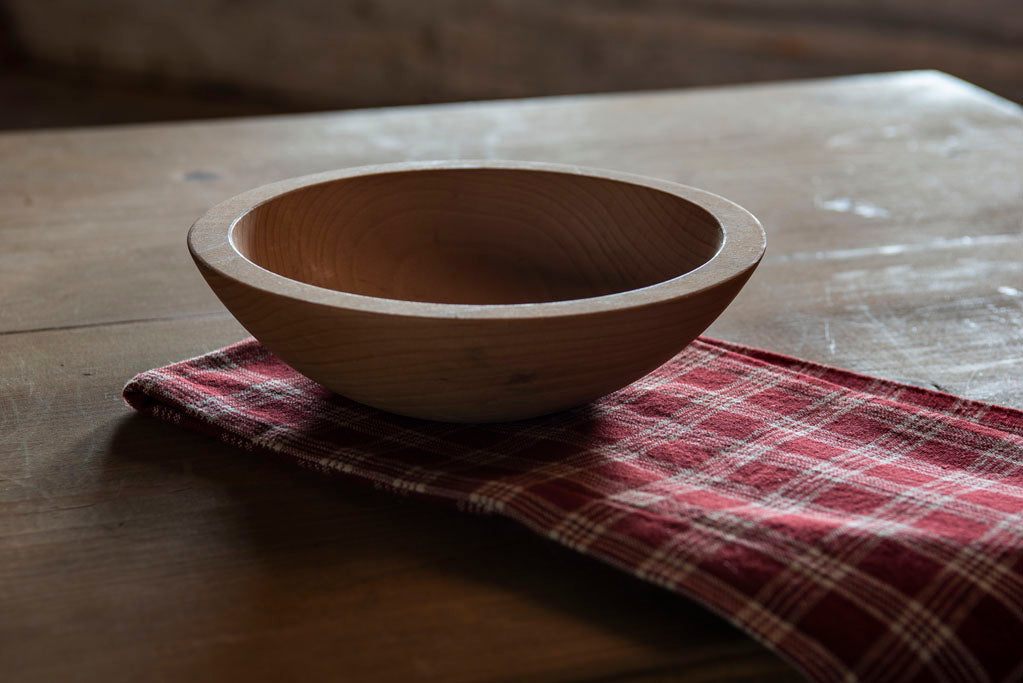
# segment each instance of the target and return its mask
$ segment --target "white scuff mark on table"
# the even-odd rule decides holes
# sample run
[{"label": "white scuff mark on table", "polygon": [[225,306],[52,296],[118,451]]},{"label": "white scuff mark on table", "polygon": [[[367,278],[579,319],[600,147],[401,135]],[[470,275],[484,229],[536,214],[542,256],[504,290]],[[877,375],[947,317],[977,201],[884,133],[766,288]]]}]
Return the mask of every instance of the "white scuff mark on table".
[{"label": "white scuff mark on table", "polygon": [[830,320],[824,320],[824,332],[825,340],[827,343],[827,347],[830,355],[835,355],[836,347],[836,343],[831,333],[830,326]]},{"label": "white scuff mark on table", "polygon": [[996,290],[1000,293],[1007,296],[1015,296],[1013,297],[1023,296],[1023,291],[1012,287],[1006,286],[999,286]]},{"label": "white scuff mark on table", "polygon": [[815,198],[815,205],[823,209],[839,212],[848,212],[852,206],[852,200],[847,198],[841,198],[830,200],[822,200],[818,198]]},{"label": "white scuff mark on table", "polygon": [[[860,313],[862,318],[859,322],[868,326],[879,333],[888,340],[888,348],[902,359],[903,366],[917,376],[926,378],[930,374],[926,368],[920,361],[920,351],[906,345],[902,334],[896,334],[889,325],[888,321],[882,321],[874,312],[870,305],[865,303],[846,307],[846,311],[856,311]],[[897,322],[897,319],[889,315],[885,317]]]},{"label": "white scuff mark on table", "polygon": [[1002,309],[989,301],[984,304],[985,308],[996,321],[1009,325],[1014,325],[1017,321],[1012,318],[1017,317],[1018,313],[1010,308]]},{"label": "white scuff mark on table", "polygon": [[972,388],[974,380],[977,376],[980,371],[979,367],[978,369],[973,370],[967,379],[964,387],[961,392],[963,396],[968,396]]},{"label": "white scuff mark on table", "polygon": [[1011,358],[1005,358],[994,360],[984,361],[968,364],[959,365],[955,368],[959,371],[972,371],[973,376],[984,371],[1006,366],[1014,366],[1019,365],[1022,361],[1018,358],[1013,357]]},{"label": "white scuff mark on table", "polygon": [[[917,243],[884,245],[877,247],[865,247],[784,254],[772,258],[777,262],[824,260],[842,260],[879,255],[889,255],[907,252],[919,252],[934,249],[943,249],[974,245],[994,246],[999,245],[1015,245],[1020,243],[1020,236],[1013,234],[967,236],[952,238],[939,238]],[[847,271],[847,273],[856,273],[856,271]]]},{"label": "white scuff mark on table", "polygon": [[815,206],[822,209],[835,212],[846,213],[850,212],[866,218],[881,218],[890,216],[890,212],[884,208],[868,202],[856,201],[850,198],[842,197],[826,200],[815,197]]},{"label": "white scuff mark on table", "polygon": [[853,205],[853,212],[854,214],[869,218],[877,218],[890,216],[890,212],[888,210],[870,203],[858,202]]}]

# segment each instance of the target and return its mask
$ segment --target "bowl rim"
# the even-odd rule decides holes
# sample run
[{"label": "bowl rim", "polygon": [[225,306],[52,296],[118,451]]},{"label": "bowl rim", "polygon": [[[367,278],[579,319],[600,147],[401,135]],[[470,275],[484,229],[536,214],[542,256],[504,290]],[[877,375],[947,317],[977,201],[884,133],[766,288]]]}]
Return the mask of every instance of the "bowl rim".
[{"label": "bowl rim", "polygon": [[[352,311],[398,316],[461,319],[539,318],[594,314],[622,309],[642,307],[693,296],[750,272],[761,260],[766,248],[766,235],[759,221],[749,211],[721,196],[686,185],[630,173],[572,165],[541,162],[501,160],[447,160],[402,162],[353,167],[290,178],[251,189],[213,206],[190,227],[187,240],[189,250],[196,263],[228,279],[275,296]],[[642,287],[594,297],[558,301],[499,304],[466,304],[427,302],[376,297],[327,288],[288,278],[252,262],[235,247],[232,235],[239,220],[257,207],[296,190],[355,177],[406,172],[427,172],[439,170],[508,170],[549,172],[611,180],[662,191],[700,206],[718,221],[722,235],[721,245],[711,258],[696,268],[669,279]]]}]

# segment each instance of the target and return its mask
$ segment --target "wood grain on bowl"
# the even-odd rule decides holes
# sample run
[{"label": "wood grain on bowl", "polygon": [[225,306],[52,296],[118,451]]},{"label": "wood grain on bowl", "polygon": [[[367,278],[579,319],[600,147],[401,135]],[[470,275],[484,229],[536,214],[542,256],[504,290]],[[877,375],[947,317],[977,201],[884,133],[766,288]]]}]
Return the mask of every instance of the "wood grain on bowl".
[{"label": "wood grain on bowl", "polygon": [[215,207],[194,225],[188,241],[194,258],[212,288],[240,322],[275,354],[309,377],[354,400],[404,415],[448,421],[494,421],[527,418],[576,406],[625,386],[665,362],[705,329],[739,292],[764,253],[764,233],[754,217],[726,199],[681,185],[610,172],[519,162],[436,162],[366,167],[294,179],[253,190]]}]

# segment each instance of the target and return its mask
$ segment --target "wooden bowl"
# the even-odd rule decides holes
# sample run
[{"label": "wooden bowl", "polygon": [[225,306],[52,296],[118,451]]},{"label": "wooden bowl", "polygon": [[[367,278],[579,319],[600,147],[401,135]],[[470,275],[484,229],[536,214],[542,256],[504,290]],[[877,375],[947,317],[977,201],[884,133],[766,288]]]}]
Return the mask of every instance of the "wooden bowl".
[{"label": "wooden bowl", "polygon": [[453,422],[502,421],[542,415],[577,406],[628,385],[670,359],[710,325],[737,294],[763,256],[766,236],[757,220],[740,206],[713,194],[677,184],[614,172],[522,162],[433,162],[364,167],[290,179],[246,192],[213,208],[193,225],[188,238],[191,254],[212,289],[236,318],[273,353],[306,376],[353,400],[402,415]]}]

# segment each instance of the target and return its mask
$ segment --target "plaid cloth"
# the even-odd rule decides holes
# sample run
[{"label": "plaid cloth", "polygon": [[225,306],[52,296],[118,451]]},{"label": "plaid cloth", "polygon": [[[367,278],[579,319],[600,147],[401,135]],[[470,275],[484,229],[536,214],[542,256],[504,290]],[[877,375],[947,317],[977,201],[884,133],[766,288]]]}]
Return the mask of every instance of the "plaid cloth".
[{"label": "plaid cloth", "polygon": [[814,680],[1023,680],[1023,413],[703,338],[657,371],[600,401],[563,414],[515,423],[472,426],[425,422],[386,414],[334,395],[282,363],[253,340],[134,377],[124,389],[125,400],[139,411],[211,434],[250,451],[270,453],[321,472],[352,477],[408,495],[444,501],[470,511],[502,515],[560,543],[702,603],[768,645]]}]

